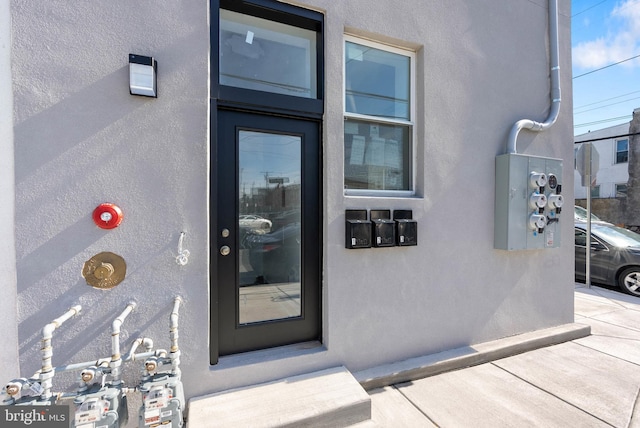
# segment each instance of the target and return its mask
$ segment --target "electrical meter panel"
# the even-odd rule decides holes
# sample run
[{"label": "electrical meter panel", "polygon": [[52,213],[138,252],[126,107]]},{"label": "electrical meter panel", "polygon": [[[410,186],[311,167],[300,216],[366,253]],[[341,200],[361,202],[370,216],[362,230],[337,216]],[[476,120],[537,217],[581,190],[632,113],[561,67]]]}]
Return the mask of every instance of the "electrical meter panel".
[{"label": "electrical meter panel", "polygon": [[494,245],[495,249],[514,250],[553,248],[559,247],[561,242],[560,229],[561,215],[564,199],[562,193],[562,160],[518,154],[506,154],[496,157],[496,184],[495,207]]}]

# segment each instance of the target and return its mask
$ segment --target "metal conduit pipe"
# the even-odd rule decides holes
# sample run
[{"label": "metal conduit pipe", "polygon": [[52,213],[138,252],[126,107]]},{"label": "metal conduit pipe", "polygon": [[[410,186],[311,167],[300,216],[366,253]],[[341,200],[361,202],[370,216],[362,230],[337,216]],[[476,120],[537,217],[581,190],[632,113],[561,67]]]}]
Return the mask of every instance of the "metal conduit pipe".
[{"label": "metal conduit pipe", "polygon": [[122,361],[120,353],[120,344],[119,342],[120,328],[126,318],[137,305],[134,301],[127,304],[125,309],[112,323],[112,333],[111,337],[112,341],[112,353],[110,367],[112,372],[111,373],[114,384],[120,384],[120,368]]},{"label": "metal conduit pipe", "polygon": [[176,296],[174,300],[174,306],[172,312],[170,316],[170,337],[171,341],[170,356],[172,367],[172,372],[175,374],[180,374],[179,363],[180,365],[180,351],[178,345],[178,340],[179,336],[178,331],[178,313],[179,307],[183,300],[180,296]]},{"label": "metal conduit pipe", "polygon": [[559,114],[561,99],[559,56],[558,29],[558,0],[549,0],[549,26],[550,62],[551,100],[551,105],[548,117],[544,122],[538,122],[528,119],[523,119],[516,122],[513,126],[509,135],[507,147],[508,153],[513,154],[517,153],[516,147],[518,134],[522,129],[526,129],[537,132],[544,131],[551,127],[556,121]]},{"label": "metal conduit pipe", "polygon": [[45,326],[42,330],[42,343],[41,347],[42,355],[42,367],[39,375],[39,379],[43,388],[41,395],[42,400],[47,400],[51,398],[52,379],[54,375],[54,371],[52,365],[52,349],[51,342],[53,331],[70,318],[80,313],[82,309],[80,305],[77,305],[72,307],[64,314]]},{"label": "metal conduit pipe", "polygon": [[[123,361],[130,361],[130,360],[134,361],[138,358],[147,357],[153,355],[154,350],[152,352],[153,344],[153,340],[149,338],[141,338],[143,337],[137,339],[133,342],[131,347],[129,351],[123,356]],[[140,345],[143,345],[147,351],[143,353],[139,354],[135,354],[135,352]]]},{"label": "metal conduit pipe", "polygon": [[75,363],[61,366],[57,366],[55,369],[56,372],[60,372],[75,371],[85,369],[92,366],[103,367],[110,362],[110,358],[103,358],[93,361],[88,361],[79,363]]},{"label": "metal conduit pipe", "polygon": [[[131,349],[122,357],[123,361],[136,360],[136,358],[145,358],[154,355],[156,351],[152,351],[153,345],[153,341],[149,338],[139,338],[134,341]],[[104,367],[104,365],[109,363],[112,360],[109,358],[101,358],[101,359],[59,366],[55,367],[55,372],[62,372],[82,370],[92,366]],[[136,354],[134,353],[141,344],[145,347],[146,351],[144,353]],[[33,377],[37,377],[41,372],[39,369]]]},{"label": "metal conduit pipe", "polygon": [[179,350],[178,345],[178,313],[179,307],[182,301],[182,297],[178,296],[174,300],[174,306],[172,312],[170,316],[170,333],[171,345],[170,352],[176,352]]}]

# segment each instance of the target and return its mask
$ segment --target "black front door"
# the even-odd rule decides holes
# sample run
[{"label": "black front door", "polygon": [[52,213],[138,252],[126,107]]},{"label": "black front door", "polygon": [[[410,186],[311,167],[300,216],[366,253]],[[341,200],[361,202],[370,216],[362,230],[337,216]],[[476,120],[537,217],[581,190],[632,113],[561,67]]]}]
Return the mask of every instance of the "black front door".
[{"label": "black front door", "polygon": [[318,122],[220,109],[217,116],[218,132],[212,167],[215,185],[212,212],[212,302],[212,363],[217,362],[217,356],[318,339],[320,335],[320,256],[321,252],[320,229],[320,147]]}]

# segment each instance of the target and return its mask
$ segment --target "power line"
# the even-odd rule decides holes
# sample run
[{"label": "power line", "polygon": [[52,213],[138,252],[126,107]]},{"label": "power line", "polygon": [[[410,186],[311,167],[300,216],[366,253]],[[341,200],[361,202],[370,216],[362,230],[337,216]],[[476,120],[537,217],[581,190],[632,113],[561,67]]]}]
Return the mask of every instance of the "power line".
[{"label": "power line", "polygon": [[600,124],[615,121],[632,118],[632,115],[625,115],[627,116],[622,116],[614,118],[605,119],[597,121],[582,124],[576,125],[574,125],[574,128],[584,127],[587,126]]},{"label": "power line", "polygon": [[593,8],[594,8],[599,5],[604,3],[609,0],[603,0],[598,3],[586,9],[571,16],[571,18],[573,18]]},{"label": "power line", "polygon": [[574,115],[580,114],[599,109],[608,107],[635,100],[640,98],[640,97],[634,97],[636,98],[631,98],[626,100],[613,103],[602,106],[596,107],[590,109],[584,110],[580,112],[575,112],[574,110]]},{"label": "power line", "polygon": [[598,69],[592,70],[586,73],[576,76],[573,77],[573,79],[576,79],[605,69],[626,62],[640,57],[640,53],[639,55],[634,56],[606,66],[602,67]]},{"label": "power line", "polygon": [[640,133],[626,133],[628,134],[624,134],[613,136],[604,137],[586,140],[585,140],[574,142],[574,144],[580,144],[590,142],[600,141],[604,140],[613,139],[630,136],[640,135]]},{"label": "power line", "polygon": [[591,103],[583,105],[578,107],[574,107],[574,111],[580,109],[604,102],[620,98],[640,92],[640,89],[639,91],[635,91],[617,96],[606,99]]}]

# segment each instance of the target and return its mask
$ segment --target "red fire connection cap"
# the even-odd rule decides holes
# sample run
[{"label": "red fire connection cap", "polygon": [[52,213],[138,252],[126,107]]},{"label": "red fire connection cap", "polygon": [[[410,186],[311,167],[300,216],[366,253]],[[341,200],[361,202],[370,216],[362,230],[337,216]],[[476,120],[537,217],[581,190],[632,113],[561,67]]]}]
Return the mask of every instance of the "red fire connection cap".
[{"label": "red fire connection cap", "polygon": [[101,203],[93,212],[93,220],[97,226],[103,229],[112,229],[118,226],[122,221],[123,217],[123,213],[121,209],[116,205],[111,203]]}]

